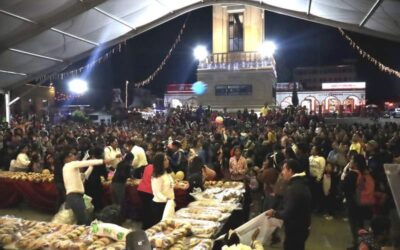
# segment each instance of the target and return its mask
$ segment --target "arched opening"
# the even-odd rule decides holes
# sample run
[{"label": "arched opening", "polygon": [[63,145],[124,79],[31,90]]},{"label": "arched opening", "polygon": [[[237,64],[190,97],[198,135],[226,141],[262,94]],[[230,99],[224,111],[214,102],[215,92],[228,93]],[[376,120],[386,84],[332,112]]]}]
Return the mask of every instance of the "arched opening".
[{"label": "arched opening", "polygon": [[340,104],[341,104],[338,98],[334,96],[328,96],[323,102],[323,113],[335,113],[339,112]]},{"label": "arched opening", "polygon": [[288,96],[284,98],[280,104],[281,108],[284,109],[291,105],[292,105],[292,97],[290,96]]},{"label": "arched opening", "polygon": [[172,99],[171,102],[171,107],[173,108],[177,108],[178,106],[181,107],[183,106],[182,102],[180,100],[176,99]]},{"label": "arched opening", "polygon": [[346,113],[351,113],[355,112],[356,109],[361,105],[361,101],[359,97],[355,96],[348,96],[343,102],[343,112]]},{"label": "arched opening", "polygon": [[320,104],[318,100],[313,96],[306,96],[302,102],[301,101],[301,106],[306,108],[309,113],[312,112],[318,112],[318,107]]}]

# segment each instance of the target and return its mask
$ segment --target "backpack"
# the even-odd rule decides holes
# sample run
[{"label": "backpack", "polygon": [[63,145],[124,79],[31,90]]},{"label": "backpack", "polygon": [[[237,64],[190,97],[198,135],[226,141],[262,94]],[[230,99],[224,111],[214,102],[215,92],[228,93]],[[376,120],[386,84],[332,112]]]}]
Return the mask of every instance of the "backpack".
[{"label": "backpack", "polygon": [[357,181],[356,191],[357,199],[358,204],[362,206],[370,206],[375,204],[375,182],[371,175],[369,173],[365,174],[363,174],[357,171],[358,174]]},{"label": "backpack", "polygon": [[122,220],[120,208],[120,206],[116,205],[109,205],[105,207],[97,214],[96,218],[101,221],[105,223],[110,223],[114,224],[121,225],[123,221]]}]

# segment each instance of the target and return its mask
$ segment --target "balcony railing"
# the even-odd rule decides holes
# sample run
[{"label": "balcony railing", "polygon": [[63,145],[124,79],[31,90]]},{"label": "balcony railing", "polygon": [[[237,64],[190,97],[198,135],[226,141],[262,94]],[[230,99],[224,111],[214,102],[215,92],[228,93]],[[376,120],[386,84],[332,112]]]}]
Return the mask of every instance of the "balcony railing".
[{"label": "balcony railing", "polygon": [[258,52],[232,52],[228,53],[215,53],[210,55],[204,60],[199,62],[198,70],[235,70],[258,69],[266,69],[271,68],[275,73],[275,61],[273,57],[267,57],[263,58]]}]

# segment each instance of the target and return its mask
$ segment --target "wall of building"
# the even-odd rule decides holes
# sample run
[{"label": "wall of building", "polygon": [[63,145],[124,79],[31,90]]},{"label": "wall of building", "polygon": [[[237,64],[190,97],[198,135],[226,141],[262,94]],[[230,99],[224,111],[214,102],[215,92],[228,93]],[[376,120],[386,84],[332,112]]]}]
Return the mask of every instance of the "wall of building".
[{"label": "wall of building", "polygon": [[[243,23],[244,27],[243,33],[244,37],[244,52],[248,52],[257,51],[262,43],[264,39],[264,10],[251,6],[243,6],[244,15],[244,19]],[[228,6],[218,5],[213,5],[213,46],[212,53],[228,53],[228,16],[230,11]],[[236,7],[235,9],[236,13],[238,10]]]},{"label": "wall of building", "polygon": [[321,88],[321,83],[328,82],[351,82],[356,80],[357,76],[356,71],[354,66],[350,65],[340,65],[336,66],[332,66],[312,67],[299,67],[294,70],[294,81],[299,82],[303,85],[305,89],[312,89],[317,90]]},{"label": "wall of building", "polygon": [[257,51],[261,45],[264,40],[264,10],[251,6],[245,6],[244,21],[244,51],[247,52]]},{"label": "wall of building", "polygon": [[16,103],[11,106],[11,109],[19,113],[25,113],[23,114],[42,111],[50,111],[54,106],[55,89],[51,87],[43,86],[37,86],[28,84],[24,84],[11,91],[11,99],[18,97],[22,97]]},{"label": "wall of building", "polygon": [[[198,97],[199,103],[204,106],[209,105],[214,108],[230,108],[235,109],[239,108],[242,109],[246,107],[251,108],[260,108],[266,103],[273,104],[275,103],[273,95],[273,86],[276,81],[276,76],[272,70],[246,70],[234,71],[236,70],[228,71],[204,71],[197,71],[197,79],[207,84],[208,86],[206,93]],[[221,85],[247,85],[247,84],[252,86],[252,95],[234,96],[216,96],[215,91],[216,86]]]},{"label": "wall of building", "polygon": [[227,31],[228,27],[228,15],[227,8],[221,5],[214,5],[213,8],[213,44],[212,53],[224,53],[228,52],[228,43],[227,41],[228,35]]},{"label": "wall of building", "polygon": [[174,100],[176,100],[182,104],[178,106],[186,106],[197,107],[199,104],[197,96],[193,93],[191,94],[165,94],[164,97],[164,106],[167,107],[173,107],[177,106],[173,104],[178,103]]},{"label": "wall of building", "polygon": [[[357,108],[361,106],[365,106],[365,90],[339,90],[337,91],[299,91],[298,93],[299,105],[305,106],[305,104],[310,105],[309,110],[319,112],[319,107],[321,104],[321,112],[325,112],[328,113],[329,111],[327,102],[330,101],[336,104],[336,109],[338,110],[340,106],[345,106],[351,104],[352,107],[349,108],[350,112],[354,112]],[[292,92],[276,92],[276,105],[284,108],[288,105],[291,105]]]}]

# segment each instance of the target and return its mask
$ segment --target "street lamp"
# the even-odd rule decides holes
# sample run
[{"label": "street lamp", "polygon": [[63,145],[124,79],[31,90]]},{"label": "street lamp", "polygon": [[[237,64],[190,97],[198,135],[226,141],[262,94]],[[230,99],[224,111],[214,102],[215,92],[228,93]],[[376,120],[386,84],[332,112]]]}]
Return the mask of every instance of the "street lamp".
[{"label": "street lamp", "polygon": [[130,81],[126,80],[126,84],[125,93],[126,93],[125,98],[125,108],[128,109],[128,88],[129,82]]},{"label": "street lamp", "polygon": [[268,57],[272,57],[274,54],[277,48],[275,43],[272,41],[266,41],[262,43],[262,44],[258,50],[258,51],[263,58]]},{"label": "street lamp", "polygon": [[193,53],[194,56],[197,60],[202,61],[206,59],[208,55],[209,54],[207,49],[206,46],[200,45],[199,45],[194,48]]}]

